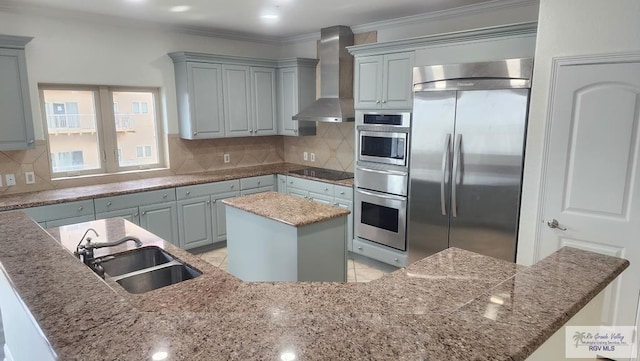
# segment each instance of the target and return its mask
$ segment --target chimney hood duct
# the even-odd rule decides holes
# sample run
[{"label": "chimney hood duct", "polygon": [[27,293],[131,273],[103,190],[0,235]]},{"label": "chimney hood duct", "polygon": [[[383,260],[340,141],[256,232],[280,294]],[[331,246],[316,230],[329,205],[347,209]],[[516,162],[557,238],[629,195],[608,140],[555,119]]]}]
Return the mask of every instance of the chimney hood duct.
[{"label": "chimney hood duct", "polygon": [[321,71],[320,78],[320,98],[294,116],[292,120],[305,121],[336,122],[347,122],[354,121],[355,115],[353,97],[353,57],[345,47],[353,45],[354,34],[348,26],[333,26],[321,29],[320,58]]}]

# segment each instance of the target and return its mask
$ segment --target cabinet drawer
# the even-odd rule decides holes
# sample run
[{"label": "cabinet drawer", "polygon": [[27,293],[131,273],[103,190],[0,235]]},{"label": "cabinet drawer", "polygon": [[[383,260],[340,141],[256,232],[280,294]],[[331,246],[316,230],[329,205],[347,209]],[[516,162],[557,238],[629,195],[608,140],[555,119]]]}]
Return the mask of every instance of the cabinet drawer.
[{"label": "cabinet drawer", "polygon": [[274,191],[274,187],[272,186],[267,186],[263,187],[255,188],[252,189],[242,190],[240,193],[241,196],[252,194],[261,193],[267,192]]},{"label": "cabinet drawer", "polygon": [[94,205],[93,200],[84,200],[82,201],[77,201],[31,208],[24,209],[24,212],[38,222],[42,222],[88,215],[94,216]]},{"label": "cabinet drawer", "polygon": [[259,176],[241,179],[240,182],[241,190],[245,190],[249,189],[265,187],[274,185],[274,175],[266,175],[262,176]]},{"label": "cabinet drawer", "polygon": [[178,200],[191,199],[197,197],[210,195],[220,193],[224,193],[232,191],[236,191],[240,189],[240,184],[239,180],[228,180],[230,181],[225,181],[202,184],[182,187],[176,188],[176,195]]},{"label": "cabinet drawer", "polygon": [[334,187],[334,194],[335,198],[338,198],[346,200],[353,200],[353,189],[352,187],[336,185]]},{"label": "cabinet drawer", "polygon": [[117,196],[100,198],[95,199],[95,203],[96,213],[100,213],[151,204],[174,201],[176,200],[175,188],[168,188],[159,190],[143,192]]},{"label": "cabinet drawer", "polygon": [[398,251],[370,242],[357,238],[353,239],[352,252],[398,267],[405,267],[407,264],[407,256],[405,252]]},{"label": "cabinet drawer", "polygon": [[292,176],[287,176],[287,187],[292,187],[309,191],[315,193],[329,196],[333,197],[334,193],[334,185],[329,183],[300,178]]}]

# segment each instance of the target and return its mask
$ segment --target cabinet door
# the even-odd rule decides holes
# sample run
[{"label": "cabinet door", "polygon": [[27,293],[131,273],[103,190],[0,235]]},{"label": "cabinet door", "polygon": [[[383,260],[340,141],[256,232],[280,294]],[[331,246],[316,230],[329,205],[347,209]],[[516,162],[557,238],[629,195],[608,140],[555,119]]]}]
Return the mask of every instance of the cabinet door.
[{"label": "cabinet door", "polygon": [[287,194],[298,197],[307,199],[309,194],[309,192],[308,191],[295,188],[292,188],[288,187],[287,190]]},{"label": "cabinet door", "polygon": [[221,66],[217,64],[193,63],[188,63],[188,70],[190,107],[193,139],[215,138],[224,136],[223,85],[221,70]]},{"label": "cabinet door", "polygon": [[212,195],[212,207],[213,209],[212,214],[213,216],[212,223],[214,238],[215,241],[222,241],[226,240],[226,206],[220,201],[227,198],[236,197],[240,195],[238,191],[234,192],[230,192],[222,194]]},{"label": "cabinet door", "polygon": [[[105,212],[97,213],[96,215],[96,219],[103,219],[117,217],[121,217],[129,221],[138,225],[140,224],[139,211],[138,207],[134,207],[132,208],[128,208],[117,210]],[[49,226],[49,223],[46,224]]]},{"label": "cabinet door", "polygon": [[251,69],[252,112],[254,121],[251,129],[254,135],[273,135],[277,133],[276,122],[276,73],[274,68],[253,67]]},{"label": "cabinet door", "polygon": [[360,57],[355,59],[355,74],[354,105],[356,109],[362,108],[373,109],[380,107],[381,98],[382,68],[382,56],[369,56],[365,57]]},{"label": "cabinet door", "polygon": [[253,134],[250,131],[252,128],[251,124],[252,120],[251,107],[251,94],[250,68],[247,66],[227,65],[223,65],[222,69],[223,75],[223,92],[225,111],[225,133],[227,137],[232,136],[249,136]]},{"label": "cabinet door", "polygon": [[347,209],[351,211],[347,218],[347,247],[349,251],[352,251],[353,237],[353,202],[345,199],[335,198],[335,202],[334,205],[343,208]]},{"label": "cabinet door", "polygon": [[298,113],[299,109],[298,88],[298,68],[282,68],[279,71],[280,122],[281,134],[286,135],[297,135],[298,129],[298,122],[292,119],[293,116]]},{"label": "cabinet door", "polygon": [[287,176],[285,175],[278,174],[277,177],[277,181],[276,185],[277,189],[277,192],[286,194],[287,192]]},{"label": "cabinet door", "polygon": [[161,238],[179,247],[179,234],[178,227],[177,206],[175,202],[168,202],[166,203],[154,204],[139,207],[140,217],[140,226],[146,229]]},{"label": "cabinet door", "polygon": [[384,56],[382,88],[382,108],[412,108],[412,70],[414,61],[413,52],[390,54]]},{"label": "cabinet door", "polygon": [[26,69],[26,63],[24,55],[24,50],[0,48],[0,124],[2,124],[2,132],[0,132],[0,151],[9,150],[25,149],[34,146],[34,134]]},{"label": "cabinet door", "polygon": [[205,196],[177,202],[178,212],[178,219],[180,246],[184,249],[188,249],[206,245],[213,243],[212,229],[211,224],[211,202],[209,196]]}]

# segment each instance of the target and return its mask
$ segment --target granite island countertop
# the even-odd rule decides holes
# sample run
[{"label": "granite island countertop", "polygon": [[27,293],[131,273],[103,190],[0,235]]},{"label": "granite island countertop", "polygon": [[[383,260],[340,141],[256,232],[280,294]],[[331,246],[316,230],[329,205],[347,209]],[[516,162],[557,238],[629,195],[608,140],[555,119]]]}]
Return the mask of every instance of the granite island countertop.
[{"label": "granite island countertop", "polygon": [[111,196],[124,195],[139,192],[178,187],[214,182],[264,175],[281,174],[346,186],[353,186],[353,178],[349,179],[333,181],[310,176],[295,174],[289,174],[290,171],[306,168],[308,167],[302,165],[289,163],[278,163],[269,165],[224,169],[219,171],[151,178],[86,186],[66,188],[25,193],[4,195],[0,196],[0,211],[5,211],[75,201]]},{"label": "granite island countertop", "polygon": [[347,215],[351,212],[343,208],[333,207],[305,199],[276,192],[266,192],[251,195],[229,198],[222,200],[223,204],[270,219],[295,227],[299,227]]},{"label": "granite island countertop", "polygon": [[[91,225],[113,238],[125,235],[136,235],[146,244],[160,245],[170,253],[202,272],[200,277],[143,294],[133,295],[100,279],[49,234],[21,212],[0,214],[0,257],[16,288],[62,360],[149,360],[155,352],[166,351],[170,360],[461,360],[523,360],[601,291],[629,265],[627,260],[565,247],[529,268],[455,248],[433,255],[367,284],[339,283],[246,283],[184,251],[121,219],[102,220],[50,230],[53,236],[72,239]],[[483,313],[493,295],[506,295],[490,319]],[[74,248],[77,240],[68,240]]]}]

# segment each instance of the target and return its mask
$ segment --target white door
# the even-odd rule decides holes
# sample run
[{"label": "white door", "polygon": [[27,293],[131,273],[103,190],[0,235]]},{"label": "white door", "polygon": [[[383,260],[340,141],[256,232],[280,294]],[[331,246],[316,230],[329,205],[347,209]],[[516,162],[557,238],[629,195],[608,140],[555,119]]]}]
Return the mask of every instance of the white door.
[{"label": "white door", "polygon": [[[607,290],[602,318],[603,324],[634,325],[637,321],[640,285],[640,182],[638,150],[638,136],[640,119],[640,59],[635,62],[606,62],[591,63],[564,60],[557,62],[554,90],[550,105],[548,148],[542,198],[541,224],[538,229],[539,257],[544,257],[565,245],[628,259],[631,265]],[[555,219],[559,225],[555,228],[547,224]]]}]

